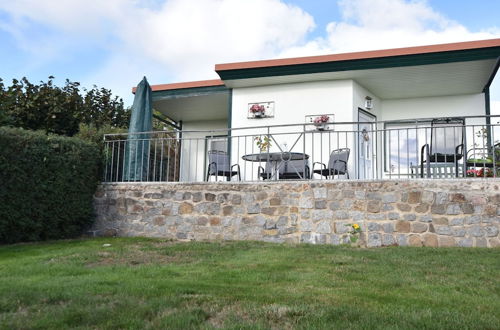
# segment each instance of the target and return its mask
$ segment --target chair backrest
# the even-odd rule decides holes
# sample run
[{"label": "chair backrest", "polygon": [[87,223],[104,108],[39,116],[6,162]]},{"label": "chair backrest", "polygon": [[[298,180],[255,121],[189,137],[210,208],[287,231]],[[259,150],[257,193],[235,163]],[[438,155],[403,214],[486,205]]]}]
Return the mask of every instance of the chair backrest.
[{"label": "chair backrest", "polygon": [[219,172],[223,171],[226,172],[230,170],[230,164],[229,157],[226,152],[222,151],[215,150],[211,150],[208,152],[209,170],[209,174],[212,175],[217,175],[216,170]]},{"label": "chair backrest", "polygon": [[347,165],[349,158],[350,153],[350,149],[348,148],[340,148],[342,149],[337,149],[332,151],[330,155],[328,166],[329,169],[344,173],[347,169]]},{"label": "chair backrest", "polygon": [[463,118],[446,118],[442,119],[434,119],[431,123],[431,133],[430,154],[433,155],[437,154],[444,155],[455,155],[457,146],[463,144],[464,135],[465,121]]}]

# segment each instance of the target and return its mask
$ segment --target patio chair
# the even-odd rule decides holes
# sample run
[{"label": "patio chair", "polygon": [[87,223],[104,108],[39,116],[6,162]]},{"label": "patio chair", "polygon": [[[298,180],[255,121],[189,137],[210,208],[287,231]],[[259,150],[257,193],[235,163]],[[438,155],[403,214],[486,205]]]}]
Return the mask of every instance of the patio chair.
[{"label": "patio chair", "polygon": [[[279,162],[277,166],[278,170],[278,176],[280,180],[309,179],[310,177],[310,168],[307,159],[302,160],[295,160],[283,161]],[[265,167],[259,166],[258,171],[258,175],[261,179],[265,180],[275,178],[274,165],[272,162],[266,162]]]},{"label": "patio chair", "polygon": [[500,142],[490,148],[483,148],[475,147],[467,151],[466,168],[466,176],[476,176],[478,174],[476,172],[472,171],[471,175],[468,173],[469,167],[475,170],[478,168],[487,168],[494,169],[498,172],[500,168]]},{"label": "patio chair", "polygon": [[441,163],[443,167],[447,164],[455,164],[455,176],[458,177],[459,173],[459,161],[464,157],[464,138],[465,122],[464,118],[445,118],[443,119],[434,119],[431,123],[431,137],[430,144],[423,145],[421,151],[420,174],[422,179],[424,176],[424,164],[426,167],[426,173],[427,177],[431,178],[431,164],[437,166]]},{"label": "patio chair", "polygon": [[[319,174],[327,178],[331,178],[333,179],[335,175],[346,175],[347,179],[349,179],[348,167],[348,163],[350,152],[350,148],[340,148],[332,151],[329,158],[328,166],[323,163],[319,162],[315,162],[313,165],[313,174]],[[315,169],[315,165],[321,165],[319,169]]]},{"label": "patio chair", "polygon": [[[223,176],[227,178],[227,181],[230,181],[233,176],[237,175],[239,181],[241,181],[240,168],[239,164],[230,165],[229,157],[226,152],[222,151],[214,150],[210,150],[208,153],[208,158],[209,162],[208,166],[207,171],[206,181],[209,181],[209,176]],[[237,170],[233,170],[234,167]]]}]

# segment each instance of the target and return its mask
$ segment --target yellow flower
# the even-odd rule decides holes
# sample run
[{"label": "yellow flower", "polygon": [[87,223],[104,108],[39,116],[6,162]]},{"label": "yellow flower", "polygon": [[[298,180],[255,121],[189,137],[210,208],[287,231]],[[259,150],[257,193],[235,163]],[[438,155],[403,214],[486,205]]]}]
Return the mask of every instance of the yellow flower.
[{"label": "yellow flower", "polygon": [[361,227],[357,224],[353,224],[352,227],[356,230],[360,228]]}]

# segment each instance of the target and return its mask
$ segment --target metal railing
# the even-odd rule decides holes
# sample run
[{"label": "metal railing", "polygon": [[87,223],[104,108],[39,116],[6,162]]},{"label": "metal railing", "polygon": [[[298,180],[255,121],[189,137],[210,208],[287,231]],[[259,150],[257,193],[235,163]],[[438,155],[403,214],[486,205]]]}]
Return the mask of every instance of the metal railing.
[{"label": "metal railing", "polygon": [[326,127],[304,124],[265,126],[226,129],[147,132],[131,134],[107,134],[104,138],[105,160],[103,182],[178,182],[288,180],[362,179],[369,180],[399,178],[435,178],[500,177],[500,116],[469,116],[457,118],[428,118],[392,121],[354,122],[329,123]]}]

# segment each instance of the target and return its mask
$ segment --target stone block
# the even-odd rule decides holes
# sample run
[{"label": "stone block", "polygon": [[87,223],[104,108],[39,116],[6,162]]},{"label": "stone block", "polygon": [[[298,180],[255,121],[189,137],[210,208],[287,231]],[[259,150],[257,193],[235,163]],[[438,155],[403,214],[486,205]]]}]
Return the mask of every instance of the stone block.
[{"label": "stone block", "polygon": [[405,203],[398,203],[397,205],[397,209],[402,212],[407,212],[411,211],[411,206]]},{"label": "stone block", "polygon": [[389,246],[396,245],[396,242],[393,236],[394,235],[388,234],[383,234],[382,237],[382,245],[385,246]]},{"label": "stone block", "polygon": [[447,226],[434,226],[435,233],[436,233],[440,235],[451,235],[452,231],[451,232],[451,227]]},{"label": "stone block", "polygon": [[438,240],[437,235],[430,233],[422,234],[423,246],[430,247],[438,247]]},{"label": "stone block", "polygon": [[165,225],[165,217],[161,216],[158,216],[153,218],[153,224],[156,226],[161,226]]},{"label": "stone block", "polygon": [[433,214],[437,214],[442,215],[446,213],[446,209],[444,204],[433,204],[431,207],[431,213]]},{"label": "stone block", "polygon": [[327,203],[327,201],[325,200],[316,200],[315,203],[314,208],[317,209],[326,209]]},{"label": "stone block", "polygon": [[261,209],[260,204],[256,203],[258,204],[254,204],[248,205],[247,210],[247,214],[256,214],[260,213]]},{"label": "stone block", "polygon": [[474,212],[474,206],[470,203],[462,203],[464,204],[460,204],[460,206],[462,213],[467,214],[473,214]]},{"label": "stone block", "polygon": [[421,222],[425,222],[427,223],[432,222],[433,218],[431,215],[425,214],[427,215],[423,215],[419,217],[419,221]]},{"label": "stone block", "polygon": [[319,188],[314,188],[313,191],[313,197],[316,199],[326,199],[327,197],[327,189],[323,187]]},{"label": "stone block", "polygon": [[468,216],[464,218],[465,222],[465,224],[469,225],[473,224],[477,224],[481,223],[481,217],[478,215],[474,215],[472,216]]},{"label": "stone block", "polygon": [[405,214],[404,216],[404,220],[407,221],[415,221],[416,219],[416,215],[414,214]]},{"label": "stone block", "polygon": [[312,231],[313,227],[313,225],[312,221],[308,220],[303,220],[299,222],[299,226],[300,230],[304,232],[308,232]]},{"label": "stone block", "polygon": [[189,192],[184,192],[183,195],[182,199],[185,200],[191,200],[192,196],[193,195]]},{"label": "stone block", "polygon": [[461,193],[453,193],[449,195],[449,200],[452,202],[460,203],[464,203],[466,200],[465,195]]},{"label": "stone block", "polygon": [[475,242],[474,246],[477,247],[481,247],[485,248],[488,247],[488,242],[486,238],[475,238]]},{"label": "stone block", "polygon": [[411,224],[411,231],[414,233],[422,233],[427,231],[428,227],[428,225],[424,223],[419,222],[415,222]]},{"label": "stone block", "polygon": [[256,199],[259,201],[261,201],[267,199],[268,195],[266,192],[258,192],[256,195]]},{"label": "stone block", "polygon": [[456,246],[456,243],[455,238],[447,236],[439,236],[438,239],[439,247],[452,247]]},{"label": "stone block", "polygon": [[310,198],[302,198],[301,200],[300,198],[299,207],[301,208],[312,209],[314,206],[314,200]]},{"label": "stone block", "polygon": [[408,239],[407,235],[402,234],[398,234],[397,236],[396,234],[396,240],[398,245],[401,246],[407,246],[408,244]]},{"label": "stone block", "polygon": [[316,227],[316,232],[324,234],[330,234],[332,231],[332,229],[330,225],[330,221],[326,220],[325,220],[318,222],[318,223]]},{"label": "stone block", "polygon": [[494,248],[499,247],[500,247],[500,239],[498,238],[489,238],[488,240],[489,246]]},{"label": "stone block", "polygon": [[454,218],[449,220],[449,225],[452,226],[463,226],[464,222],[464,218],[460,217],[462,218]]},{"label": "stone block", "polygon": [[439,205],[448,203],[448,193],[444,192],[439,192],[436,194],[435,203],[435,204]]},{"label": "stone block", "polygon": [[422,192],[420,191],[412,191],[408,193],[408,202],[406,203],[412,204],[416,204],[421,203]]},{"label": "stone block", "polygon": [[473,245],[473,239],[471,238],[460,238],[462,239],[458,239],[457,245],[460,247],[472,247]]},{"label": "stone block", "polygon": [[329,203],[329,209],[335,211],[341,209],[341,205],[340,202],[336,201]]},{"label": "stone block", "polygon": [[400,217],[399,213],[395,212],[391,212],[389,213],[388,214],[388,219],[391,220],[399,220],[400,218]]},{"label": "stone block", "polygon": [[410,231],[410,224],[408,221],[404,221],[398,220],[400,221],[396,221],[396,225],[395,227],[397,232],[404,233],[409,233]]},{"label": "stone block", "polygon": [[420,213],[425,213],[429,211],[430,205],[425,203],[421,203],[414,207],[415,212]]},{"label": "stone block", "polygon": [[418,247],[422,246],[422,240],[420,236],[421,235],[413,234],[411,235],[410,235],[408,240],[409,242],[409,246]]},{"label": "stone block", "polygon": [[383,205],[382,203],[382,207],[381,210],[384,211],[393,211],[394,209],[394,208],[391,204],[385,203]]},{"label": "stone block", "polygon": [[333,219],[347,219],[349,218],[349,214],[345,211],[342,210],[338,211],[333,212]]},{"label": "stone block", "polygon": [[354,198],[354,191],[349,189],[345,189],[343,190],[342,191],[342,197],[345,198]]},{"label": "stone block", "polygon": [[447,206],[446,213],[446,214],[451,215],[456,215],[461,214],[461,209],[460,204],[450,204]]},{"label": "stone block", "polygon": [[202,217],[198,217],[197,220],[196,224],[200,226],[206,226],[208,223],[208,218],[204,216],[200,216]]},{"label": "stone block", "polygon": [[466,230],[464,228],[460,227],[453,227],[452,226],[451,231],[452,236],[457,237],[464,237],[466,233]]},{"label": "stone block", "polygon": [[435,193],[430,191],[423,191],[422,194],[422,203],[432,204],[434,201]]},{"label": "stone block", "polygon": [[182,215],[185,214],[191,214],[193,211],[193,205],[187,202],[184,202],[180,204],[178,212]]},{"label": "stone block", "polygon": [[367,243],[367,247],[378,247],[382,246],[382,239],[381,234],[373,232],[369,232],[368,235]]},{"label": "stone block", "polygon": [[232,215],[233,213],[233,206],[224,206],[222,210],[223,211],[223,215],[225,216]]},{"label": "stone block", "polygon": [[242,200],[241,195],[235,194],[233,194],[231,199],[231,203],[234,205],[241,205]]},{"label": "stone block", "polygon": [[448,225],[449,221],[448,222],[448,218],[444,217],[435,217],[432,222],[435,225]]},{"label": "stone block", "polygon": [[485,234],[485,232],[480,225],[473,225],[467,229],[467,233],[469,236],[478,237],[483,237]]},{"label": "stone block", "polygon": [[366,192],[363,190],[355,190],[354,195],[356,199],[361,200],[365,199],[366,197]]},{"label": "stone block", "polygon": [[367,222],[367,224],[366,226],[368,231],[380,231],[381,229],[381,227],[379,223],[375,222]]},{"label": "stone block", "polygon": [[205,193],[205,200],[208,201],[215,201],[216,195],[211,193]]},{"label": "stone block", "polygon": [[351,224],[351,223],[343,221],[337,221],[339,222],[335,222],[335,232],[338,234],[345,234],[351,232],[352,229]]},{"label": "stone block", "polygon": [[370,213],[379,213],[380,211],[381,206],[381,202],[377,200],[369,200],[367,204],[367,206],[366,211]]},{"label": "stone block", "polygon": [[392,193],[386,193],[382,195],[382,202],[385,203],[393,203],[397,202],[399,198],[398,197],[396,194]]},{"label": "stone block", "polygon": [[381,201],[382,199],[382,194],[378,192],[367,192],[366,195],[366,199],[373,201]]},{"label": "stone block", "polygon": [[499,235],[499,228],[495,226],[487,226],[483,228],[486,234],[486,236],[490,237],[494,237]]},{"label": "stone block", "polygon": [[387,233],[393,233],[394,231],[394,224],[392,223],[383,223],[382,226],[384,232]]},{"label": "stone block", "polygon": [[277,197],[272,197],[274,198],[269,199],[269,205],[272,206],[276,206],[281,205],[281,199]]},{"label": "stone block", "polygon": [[210,225],[213,226],[219,226],[221,223],[221,219],[218,217],[210,217],[209,220]]}]

